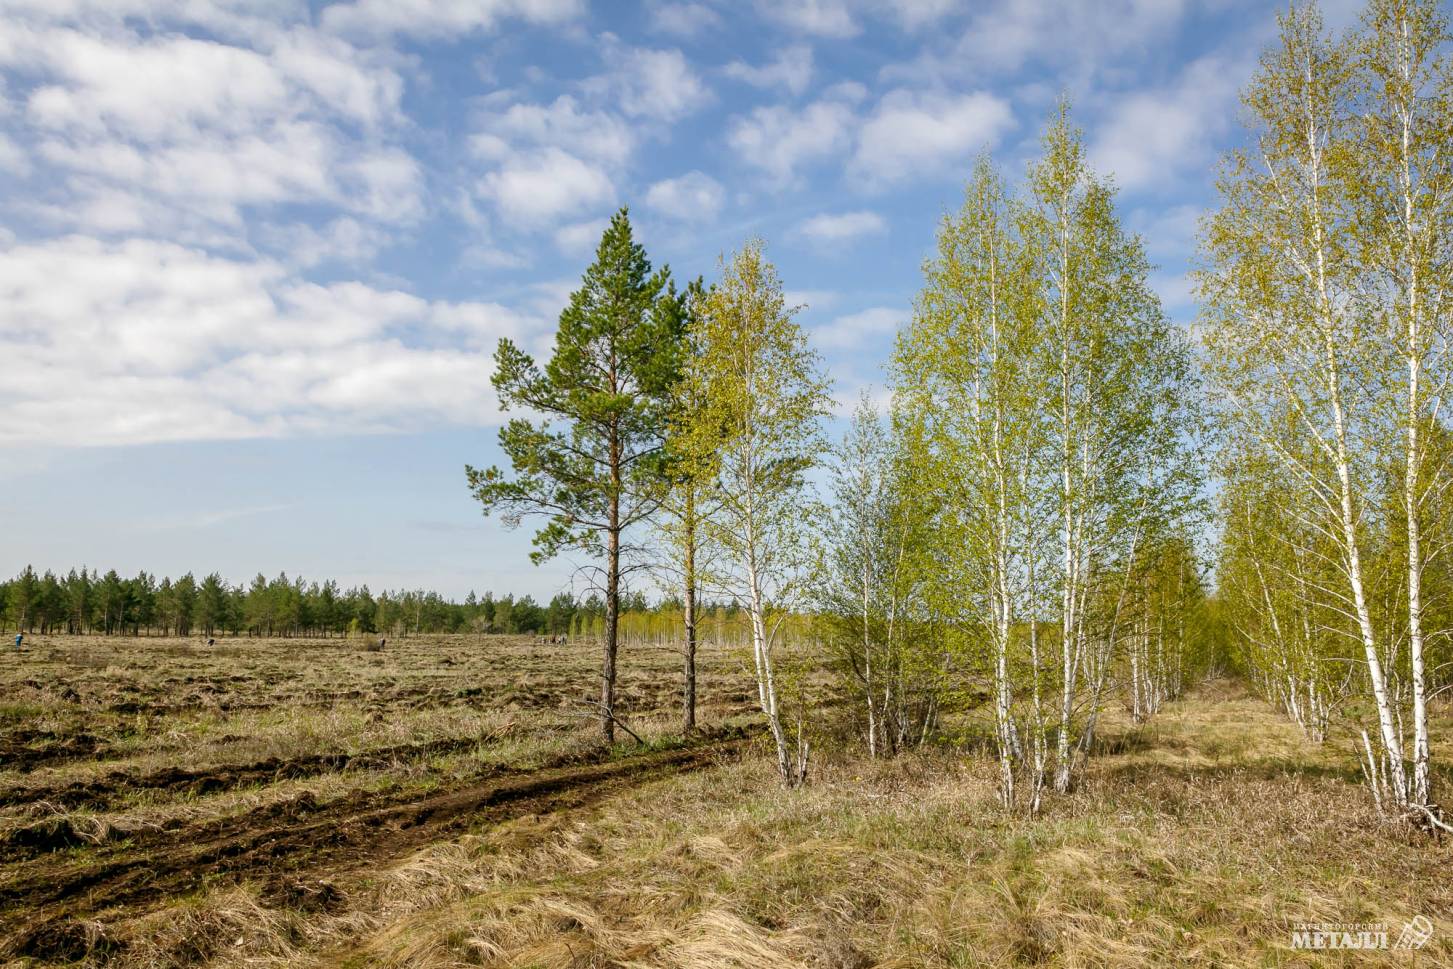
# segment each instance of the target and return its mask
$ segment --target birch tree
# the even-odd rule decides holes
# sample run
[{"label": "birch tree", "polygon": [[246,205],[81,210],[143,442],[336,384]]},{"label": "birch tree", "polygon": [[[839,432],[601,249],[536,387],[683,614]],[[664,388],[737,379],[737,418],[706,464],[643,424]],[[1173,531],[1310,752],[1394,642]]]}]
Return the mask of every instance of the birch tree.
[{"label": "birch tree", "polygon": [[1449,296],[1453,275],[1453,72],[1450,68],[1448,26],[1438,3],[1427,0],[1372,0],[1363,16],[1363,31],[1353,47],[1358,78],[1366,93],[1361,119],[1358,183],[1368,210],[1365,258],[1377,281],[1378,307],[1385,331],[1379,336],[1393,347],[1399,363],[1388,402],[1393,404],[1403,443],[1401,495],[1413,741],[1409,799],[1418,806],[1430,803],[1430,766],[1423,580],[1432,550],[1424,542],[1425,519],[1431,501],[1450,481],[1449,466],[1427,445],[1431,427],[1444,419],[1443,403],[1448,389]]},{"label": "birch tree", "polygon": [[[1448,485],[1447,467],[1427,445],[1445,423],[1449,211],[1450,78],[1447,27],[1433,3],[1373,0],[1357,30],[1340,39],[1328,35],[1314,6],[1292,8],[1245,97],[1256,130],[1257,147],[1229,156],[1220,183],[1223,205],[1207,225],[1205,245],[1211,264],[1202,284],[1223,407],[1238,431],[1271,456],[1307,499],[1288,508],[1299,529],[1316,533],[1334,552],[1335,579],[1318,588],[1320,603],[1337,615],[1328,626],[1355,640],[1374,720],[1363,734],[1366,774],[1380,810],[1441,826],[1430,802],[1424,576],[1437,551],[1424,541],[1429,512]],[[1395,549],[1402,555],[1400,591],[1380,581]]]},{"label": "birch tree", "polygon": [[[1184,334],[1166,321],[1148,282],[1150,269],[1139,240],[1123,231],[1115,212],[1113,189],[1095,178],[1083,162],[1082,140],[1063,109],[1046,130],[1044,157],[1030,169],[1026,198],[1013,200],[987,160],[975,167],[961,212],[945,220],[909,330],[900,337],[893,364],[900,424],[921,446],[928,475],[939,487],[940,593],[932,598],[953,627],[985,642],[1004,804],[1038,808],[1045,785],[1067,792],[1091,746],[1097,719],[1111,692],[1116,657],[1132,634],[1144,542],[1154,530],[1171,531],[1195,510],[1198,484],[1193,446],[1200,435],[1189,346]],[[966,659],[981,659],[971,644]]]},{"label": "birch tree", "polygon": [[833,451],[828,476],[833,503],[826,518],[824,557],[814,596],[821,632],[844,670],[852,695],[861,701],[869,756],[888,756],[925,740],[935,724],[943,679],[942,636],[926,613],[925,590],[934,559],[933,497],[916,485],[914,463],[866,396],[859,403],[844,438]]},{"label": "birch tree", "polygon": [[682,726],[684,734],[694,733],[697,723],[698,596],[703,572],[709,572],[711,548],[702,523],[712,516],[717,506],[715,485],[718,468],[714,449],[693,446],[694,440],[707,441],[713,436],[705,426],[708,386],[702,363],[703,340],[701,321],[707,292],[699,278],[678,295],[674,293],[672,311],[681,317],[676,328],[682,333],[679,375],[670,390],[666,451],[669,486],[661,507],[661,532],[668,555],[666,571],[674,576],[682,598],[682,633],[683,685]]},{"label": "birch tree", "polygon": [[785,785],[796,786],[805,781],[809,755],[804,709],[798,696],[790,731],[785,716],[787,699],[779,650],[784,625],[806,600],[812,564],[809,529],[819,514],[805,476],[826,449],[820,424],[829,400],[820,362],[785,303],[781,283],[760,242],[752,241],[723,262],[721,278],[703,300],[700,322],[700,364],[705,400],[691,434],[691,454],[714,453],[719,504],[704,528],[721,551],[713,582],[744,610],[748,620],[759,702],[773,737],[779,771]]},{"label": "birch tree", "polygon": [[[1190,512],[1199,489],[1194,445],[1200,436],[1194,373],[1185,334],[1169,325],[1148,282],[1150,268],[1139,239],[1125,233],[1115,213],[1113,188],[1095,178],[1085,165],[1082,139],[1063,106],[1045,135],[1043,158],[1030,170],[1030,199],[1021,230],[1035,258],[1044,356],[1054,413],[1050,426],[1057,484],[1059,627],[1058,703],[1054,787],[1062,793],[1072,786],[1077,762],[1089,750],[1108,683],[1134,561],[1150,527]],[[1098,598],[1109,614],[1091,617],[1092,592],[1108,582],[1114,592]]]},{"label": "birch tree", "polygon": [[1308,499],[1267,455],[1234,440],[1223,458],[1221,502],[1222,530],[1218,576],[1223,616],[1232,629],[1241,665],[1266,699],[1286,713],[1314,743],[1322,743],[1351,685],[1353,668],[1342,660],[1345,625],[1337,609],[1328,607],[1326,590],[1338,587],[1337,548],[1320,529],[1308,528],[1292,510]]},{"label": "birch tree", "polygon": [[1180,696],[1188,683],[1207,669],[1215,646],[1205,635],[1204,610],[1206,603],[1206,589],[1191,539],[1183,531],[1156,531],[1142,545],[1132,580],[1134,587],[1124,646],[1124,663],[1129,694],[1128,704],[1133,721],[1144,722],[1156,715],[1165,703]]},{"label": "birch tree", "polygon": [[907,550],[889,535],[892,466],[888,443],[880,418],[865,398],[856,408],[848,431],[833,455],[831,486],[834,501],[827,528],[828,551],[817,594],[827,620],[828,632],[863,698],[869,756],[878,757],[882,735],[882,711],[878,695],[883,677],[883,641],[892,622],[891,609],[883,609],[885,574],[892,562]]},{"label": "birch tree", "polygon": [[[1046,441],[1043,405],[1044,378],[1037,359],[1039,346],[1033,302],[1038,285],[1016,229],[1006,188],[988,158],[977,163],[959,213],[943,219],[935,255],[924,266],[925,281],[910,328],[899,337],[893,364],[900,419],[923,441],[927,475],[943,490],[937,527],[945,533],[942,580],[950,587],[942,598],[952,622],[988,634],[1001,796],[1007,806],[1015,803],[1015,764],[1022,747],[1021,731],[1014,718],[1014,683],[1011,676],[1011,637],[1018,623],[1035,619],[1025,600],[1026,556],[1032,553],[1023,508],[1033,501],[1031,491],[1044,484],[1040,462]],[[1035,786],[1042,775],[1043,749],[1033,751]],[[1031,734],[1040,745],[1045,737],[1041,716]]]}]

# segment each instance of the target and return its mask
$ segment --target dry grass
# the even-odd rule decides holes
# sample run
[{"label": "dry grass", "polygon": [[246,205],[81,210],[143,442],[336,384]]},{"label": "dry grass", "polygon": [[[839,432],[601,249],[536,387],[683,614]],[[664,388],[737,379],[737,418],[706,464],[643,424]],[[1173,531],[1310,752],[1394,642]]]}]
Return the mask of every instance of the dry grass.
[{"label": "dry grass", "polygon": [[[1112,717],[1085,785],[1032,819],[1004,812],[995,803],[991,763],[941,749],[882,763],[829,750],[805,790],[783,792],[761,747],[725,759],[714,768],[650,781],[579,809],[524,817],[437,842],[385,865],[321,866],[297,872],[296,889],[283,900],[265,880],[218,886],[146,911],[98,914],[94,936],[126,941],[108,960],[126,966],[622,967],[626,969],[729,969],[733,967],[1206,966],[1453,964],[1453,850],[1374,823],[1349,749],[1311,746],[1269,708],[1232,683],[1217,682],[1138,729]],[[1386,922],[1394,936],[1415,913],[1435,921],[1435,939],[1423,952],[1313,953],[1291,950],[1292,926],[1305,922]],[[411,780],[385,769],[366,781],[445,785],[475,769],[446,758]],[[547,741],[527,738],[515,748],[483,747],[476,760],[535,757]],[[331,797],[329,784],[365,782],[333,775],[295,782]],[[552,737],[548,711],[530,723],[529,737]],[[434,721],[446,733],[463,723],[457,711]],[[669,730],[670,708],[662,707],[656,729]],[[299,750],[327,741],[303,738]],[[108,962],[104,946],[89,961]]]},{"label": "dry grass", "polygon": [[[423,766],[446,779],[493,765],[526,766],[595,747],[597,728],[581,703],[597,679],[595,646],[544,646],[527,637],[425,637],[397,641],[379,654],[337,641],[225,640],[215,648],[175,639],[41,638],[0,668],[0,798],[44,800],[45,790],[121,774],[138,776],[179,767],[194,771],[274,760],[284,763],[325,755],[365,753],[447,741],[479,739],[458,754],[429,753]],[[677,731],[676,654],[668,648],[636,648],[621,681],[622,707],[637,732],[652,740]],[[723,723],[750,713],[751,705],[736,659],[710,650],[703,655],[703,722]],[[128,809],[164,812],[175,799],[142,789],[116,792]],[[404,756],[389,774],[407,782],[418,773],[419,758]],[[11,751],[30,754],[35,762],[19,766]],[[355,779],[364,787],[379,781],[363,772]],[[0,806],[0,832],[11,812]]]},{"label": "dry grass", "polygon": [[[1446,875],[1449,849],[1377,828],[1334,752],[1312,749],[1258,701],[1218,684],[1121,743],[1124,752],[1103,757],[1084,788],[1031,821],[995,807],[991,767],[933,753],[882,765],[844,758],[821,766],[814,784],[801,792],[781,793],[762,760],[751,759],[615,800],[586,816],[520,822],[441,852],[424,852],[375,887],[372,914],[343,928],[321,965],[730,967],[735,966],[1106,966],[1334,964],[1438,965],[1453,957],[1453,895]],[[1403,922],[1419,912],[1435,920],[1438,936],[1423,953],[1310,954],[1291,950],[1291,926],[1301,922],[1388,922],[1395,937]]]}]

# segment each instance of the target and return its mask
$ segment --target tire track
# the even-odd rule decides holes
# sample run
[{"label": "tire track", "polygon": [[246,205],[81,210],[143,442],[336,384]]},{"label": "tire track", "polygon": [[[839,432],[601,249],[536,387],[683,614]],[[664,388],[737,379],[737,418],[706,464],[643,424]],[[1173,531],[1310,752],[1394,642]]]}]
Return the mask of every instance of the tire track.
[{"label": "tire track", "polygon": [[245,786],[296,779],[349,770],[373,769],[403,762],[464,752],[497,738],[496,734],[486,733],[482,735],[370,749],[351,754],[339,752],[291,758],[266,758],[255,762],[194,769],[170,768],[144,773],[112,770],[98,777],[52,786],[18,786],[0,789],[0,808],[44,801],[65,809],[108,810],[134,793],[157,792],[188,796],[206,795]]},{"label": "tire track", "polygon": [[595,803],[625,789],[682,772],[706,768],[744,744],[743,737],[591,764],[555,767],[472,782],[428,797],[403,799],[386,795],[360,795],[320,807],[305,797],[217,824],[166,832],[80,860],[28,867],[24,874],[0,884],[0,956],[75,959],[90,949],[87,932],[78,932],[79,922],[103,912],[142,910],[201,887],[235,882],[250,876],[293,877],[319,871],[334,872],[383,863],[476,826],[496,824],[516,817],[575,809]]}]

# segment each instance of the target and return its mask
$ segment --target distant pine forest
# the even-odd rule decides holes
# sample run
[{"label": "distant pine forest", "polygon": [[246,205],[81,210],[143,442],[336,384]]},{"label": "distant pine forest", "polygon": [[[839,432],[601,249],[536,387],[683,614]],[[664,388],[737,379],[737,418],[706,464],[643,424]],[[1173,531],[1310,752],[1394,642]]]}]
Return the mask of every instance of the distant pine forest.
[{"label": "distant pine forest", "polygon": [[[5,629],[40,635],[323,637],[480,633],[539,635],[597,638],[603,629],[606,608],[598,596],[579,597],[563,591],[542,605],[532,597],[470,593],[461,603],[426,590],[371,592],[367,585],[342,590],[336,581],[310,581],[281,574],[270,580],[259,574],[248,584],[233,584],[214,572],[198,581],[191,572],[175,579],[142,572],[131,578],[81,567],[61,575],[27,566],[18,576],[0,583],[0,623]],[[671,599],[652,605],[642,593],[622,595],[622,630],[630,640],[673,640],[680,625],[681,604]],[[707,606],[702,619],[720,625],[736,614],[732,607]]]}]

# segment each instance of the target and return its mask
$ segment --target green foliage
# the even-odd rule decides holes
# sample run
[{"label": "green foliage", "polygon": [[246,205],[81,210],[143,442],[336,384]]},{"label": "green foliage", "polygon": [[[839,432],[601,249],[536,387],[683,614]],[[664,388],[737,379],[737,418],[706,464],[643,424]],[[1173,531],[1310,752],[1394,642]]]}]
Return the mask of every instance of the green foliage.
[{"label": "green foliage", "polygon": [[607,743],[614,741],[613,705],[622,580],[627,573],[646,566],[644,545],[631,543],[637,528],[657,512],[671,488],[665,442],[674,386],[679,377],[685,304],[670,283],[668,270],[654,272],[642,246],[634,242],[626,209],[619,211],[604,232],[594,260],[560,318],[552,356],[542,367],[507,339],[499,342],[493,383],[503,409],[528,408],[541,419],[512,418],[500,431],[499,444],[513,466],[513,479],[496,467],[481,471],[466,465],[468,484],[487,514],[497,512],[508,526],[517,526],[525,515],[546,519],[535,535],[532,559],[538,564],[571,547],[598,561],[606,609],[599,723]]},{"label": "green foliage", "polygon": [[1453,178],[1447,150],[1453,130],[1453,61],[1447,19],[1432,0],[1371,0],[1358,26],[1337,37],[1327,31],[1314,4],[1289,9],[1245,96],[1254,144],[1227,157],[1218,184],[1223,204],[1206,223],[1203,242],[1208,264],[1199,283],[1219,415],[1226,433],[1223,572],[1224,610],[1246,662],[1267,694],[1318,737],[1348,691],[1366,696],[1378,749],[1367,765],[1380,806],[1429,803],[1428,698],[1441,684],[1436,659],[1448,628],[1436,624],[1447,525],[1436,512],[1453,477],[1453,455],[1447,450],[1445,400],[1453,333],[1447,309],[1453,296]]},{"label": "green foliage", "polygon": [[703,523],[706,536],[720,552],[709,571],[709,583],[739,605],[748,615],[760,703],[775,741],[780,776],[791,787],[805,780],[809,745],[800,667],[781,662],[774,652],[783,626],[806,601],[812,565],[810,530],[822,513],[806,478],[826,448],[820,425],[830,403],[820,361],[784,300],[781,280],[759,241],[750,241],[722,265],[722,277],[702,299],[698,324],[700,404],[692,419],[675,438],[685,466],[713,469],[715,507]]},{"label": "green foliage", "polygon": [[864,394],[842,441],[834,448],[827,475],[832,499],[823,527],[824,554],[814,581],[815,626],[862,714],[864,735],[873,754],[891,754],[926,740],[935,725],[941,697],[951,671],[941,614],[935,613],[928,596],[943,561],[943,539],[936,531],[938,498],[927,488],[902,437],[895,437]]},{"label": "green foliage", "polygon": [[1151,590],[1135,576],[1153,536],[1179,536],[1194,529],[1202,505],[1198,449],[1203,434],[1191,348],[1183,332],[1167,320],[1149,283],[1150,268],[1139,239],[1123,231],[1110,185],[1094,177],[1084,164],[1082,140],[1063,106],[1046,131],[1043,157],[1029,168],[1025,197],[1013,198],[988,159],[977,163],[960,211],[944,220],[910,327],[899,338],[893,361],[895,424],[913,505],[932,516],[914,547],[932,557],[919,601],[963,669],[981,671],[993,685],[1004,798],[1013,804],[1016,772],[1025,774],[1036,801],[1053,744],[1057,786],[1067,789],[1081,749],[1087,749],[1118,662],[1127,656],[1141,673],[1133,618]]},{"label": "green foliage", "polygon": [[[258,574],[247,587],[231,585],[214,572],[197,584],[190,572],[175,580],[164,577],[159,583],[144,571],[132,580],[123,579],[113,570],[104,575],[84,569],[72,570],[63,581],[48,571],[41,577],[29,566],[13,580],[0,582],[0,622],[28,632],[78,634],[212,636],[224,633],[285,637],[353,635],[382,632],[392,635],[470,632],[530,634],[568,632],[577,614],[587,616],[599,611],[598,603],[578,602],[570,593],[559,593],[544,607],[529,597],[470,596],[464,603],[451,602],[436,592],[421,590],[386,591],[374,596],[366,586],[341,591],[336,581],[310,582],[281,575],[271,581]],[[645,611],[645,602],[635,597],[626,604]]]},{"label": "green foliage", "polygon": [[740,598],[746,598],[749,581],[743,572],[749,556],[758,575],[759,592],[766,598],[795,603],[802,594],[807,562],[806,526],[817,510],[805,477],[826,450],[820,423],[830,403],[821,361],[785,303],[781,282],[761,243],[753,241],[723,264],[722,279],[704,296],[700,318],[699,380],[702,389],[695,417],[677,436],[677,451],[683,464],[714,470],[719,509],[706,524],[706,531],[725,552],[715,580]]},{"label": "green foliage", "polygon": [[466,469],[469,485],[487,513],[498,513],[512,527],[529,514],[547,519],[534,537],[536,563],[575,547],[601,558],[608,554],[606,533],[618,534],[648,517],[659,505],[664,487],[663,448],[668,393],[679,369],[680,305],[665,269],[654,272],[643,248],[635,242],[625,209],[614,216],[581,283],[560,318],[552,356],[543,366],[508,339],[501,340],[495,356],[496,369],[492,379],[502,410],[528,409],[540,419],[514,418],[500,432],[499,441],[515,472],[511,479],[499,468]]}]

